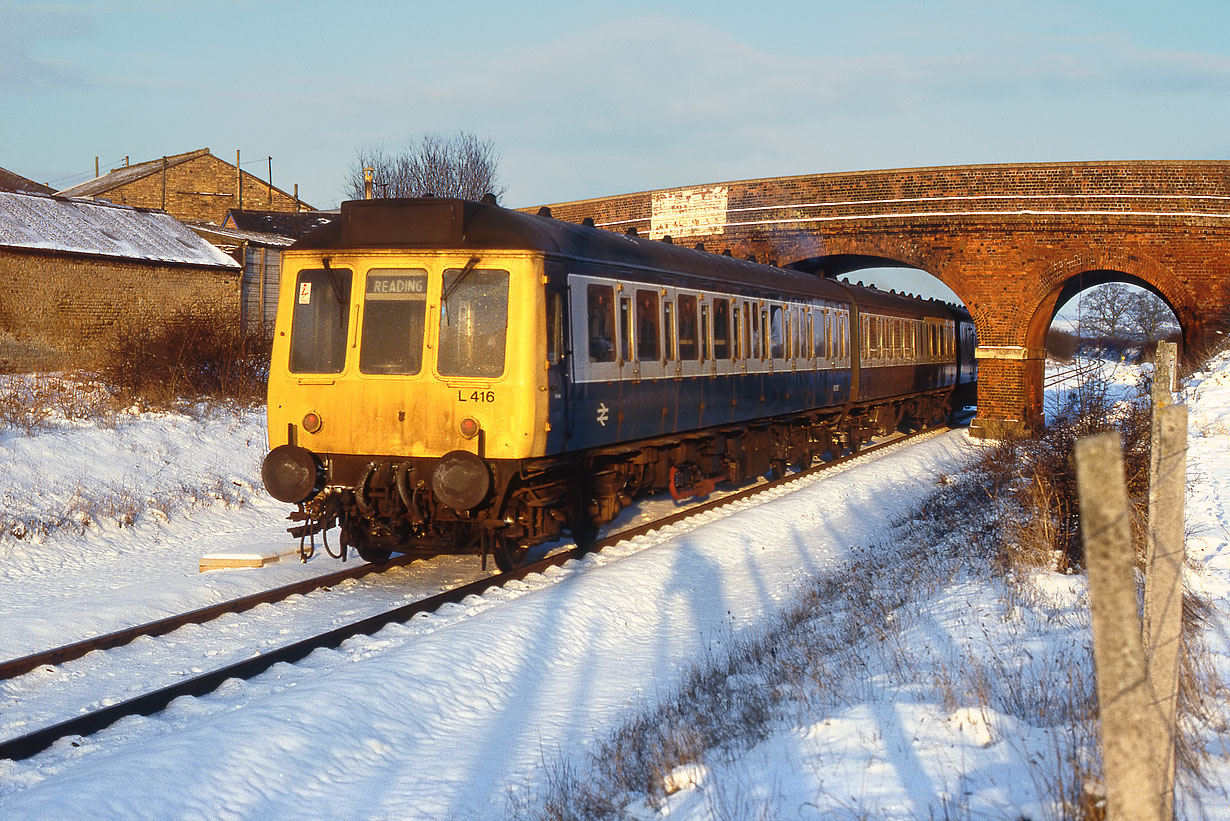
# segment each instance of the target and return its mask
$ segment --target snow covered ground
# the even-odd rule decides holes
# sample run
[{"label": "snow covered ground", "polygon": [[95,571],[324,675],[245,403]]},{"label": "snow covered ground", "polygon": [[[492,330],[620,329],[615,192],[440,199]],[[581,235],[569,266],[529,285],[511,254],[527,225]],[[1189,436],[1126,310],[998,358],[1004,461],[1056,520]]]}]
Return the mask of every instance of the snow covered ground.
[{"label": "snow covered ground", "polygon": [[[672,696],[684,674],[762,632],[814,578],[845,577],[870,554],[888,557],[904,538],[900,518],[977,455],[982,445],[955,431],[869,457],[773,492],[772,500],[740,504],[635,540],[513,586],[413,620],[197,699],[182,699],[155,717],[130,719],[87,739],[66,739],[28,762],[0,761],[0,818],[272,818],[298,816],[378,818],[501,818],[532,803],[561,761],[581,767],[597,740]],[[1045,766],[1063,726],[1029,721],[1069,681],[1090,675],[1084,580],[1043,572],[1012,587],[993,576],[937,560],[932,584],[889,615],[890,636],[847,648],[845,676],[812,721],[782,715],[776,730],[747,750],[707,756],[674,775],[679,787],[661,806],[633,799],[626,813],[643,818],[773,817],[777,818],[1054,817]],[[257,570],[196,573],[199,556],[220,550],[287,546],[285,511],[258,487],[264,436],[259,413],[123,417],[112,427],[63,420],[33,437],[0,431],[0,624],[0,659],[332,570],[337,563],[320,554],[305,565],[289,560]],[[1230,357],[1187,388],[1191,412],[1189,525],[1194,562],[1189,584],[1209,598],[1218,617],[1206,637],[1220,674],[1230,677],[1230,530]],[[7,714],[70,685],[77,704],[102,703],[116,696],[84,666],[51,668],[0,686],[0,710]],[[233,630],[190,629],[178,639],[185,669],[283,637],[288,625],[276,618],[243,628],[237,615]],[[951,699],[953,671],[972,658],[985,670],[1030,668],[1035,690],[991,693],[982,705]],[[1230,817],[1230,765],[1212,736],[1215,753],[1210,786],[1188,788],[1181,806],[1190,817]],[[398,594],[385,579],[379,589],[335,607],[350,611]],[[324,598],[294,605],[305,621],[324,620],[335,606]],[[450,565],[429,586],[468,570]],[[133,655],[130,666],[145,676],[146,662]],[[174,675],[163,661],[156,675]]]}]

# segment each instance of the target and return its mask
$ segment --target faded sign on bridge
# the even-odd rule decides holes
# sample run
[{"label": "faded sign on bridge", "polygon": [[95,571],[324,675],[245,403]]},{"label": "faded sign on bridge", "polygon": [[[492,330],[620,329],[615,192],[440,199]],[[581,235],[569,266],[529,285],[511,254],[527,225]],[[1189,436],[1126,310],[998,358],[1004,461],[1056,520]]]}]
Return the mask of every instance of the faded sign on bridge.
[{"label": "faded sign on bridge", "polygon": [[650,235],[651,239],[659,239],[668,235],[675,239],[697,236],[723,235],[727,218],[728,188],[724,186],[680,189],[654,193],[651,200],[651,214]]}]

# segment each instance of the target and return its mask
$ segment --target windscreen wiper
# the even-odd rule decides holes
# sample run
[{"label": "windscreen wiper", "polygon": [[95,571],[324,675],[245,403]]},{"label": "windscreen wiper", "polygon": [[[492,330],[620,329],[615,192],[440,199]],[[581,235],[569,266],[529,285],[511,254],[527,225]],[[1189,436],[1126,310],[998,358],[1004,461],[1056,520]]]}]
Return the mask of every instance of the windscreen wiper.
[{"label": "windscreen wiper", "polygon": [[342,293],[342,286],[340,278],[330,265],[330,259],[327,257],[322,257],[322,263],[323,267],[329,279],[335,297],[339,304],[345,304],[346,298]]},{"label": "windscreen wiper", "polygon": [[443,293],[441,299],[442,307],[445,311],[445,316],[448,317],[447,308],[447,303],[450,296],[455,292],[465,279],[475,268],[479,262],[479,258],[473,255],[466,263],[447,290]]}]

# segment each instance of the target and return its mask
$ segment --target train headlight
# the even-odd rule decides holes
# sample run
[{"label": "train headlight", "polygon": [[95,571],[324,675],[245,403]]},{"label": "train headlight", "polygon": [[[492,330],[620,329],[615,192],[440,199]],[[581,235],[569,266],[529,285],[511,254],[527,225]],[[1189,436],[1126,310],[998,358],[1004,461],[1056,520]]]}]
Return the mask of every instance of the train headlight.
[{"label": "train headlight", "polygon": [[312,410],[304,416],[302,420],[302,426],[305,431],[312,434],[317,433],[322,427],[323,423],[319,414]]},{"label": "train headlight", "polygon": [[480,425],[478,421],[472,417],[467,417],[462,419],[459,425],[460,432],[463,437],[470,439],[477,435],[480,429]]},{"label": "train headlight", "polygon": [[274,448],[264,459],[261,470],[262,480],[271,497],[286,503],[298,503],[308,500],[323,487],[323,470],[313,453],[301,447],[287,444]]},{"label": "train headlight", "polygon": [[467,451],[456,450],[443,455],[432,474],[431,485],[436,497],[445,505],[459,511],[468,510],[478,505],[485,498],[491,487],[491,475],[485,463],[476,455]]}]

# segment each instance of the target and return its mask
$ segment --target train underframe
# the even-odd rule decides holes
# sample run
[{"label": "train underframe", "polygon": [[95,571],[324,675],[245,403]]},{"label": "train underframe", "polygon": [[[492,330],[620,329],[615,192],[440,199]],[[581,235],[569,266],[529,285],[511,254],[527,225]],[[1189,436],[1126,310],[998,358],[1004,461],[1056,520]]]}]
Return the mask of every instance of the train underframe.
[{"label": "train underframe", "polygon": [[789,467],[801,469],[820,459],[856,451],[876,436],[937,425],[951,416],[951,388],[874,403],[814,410],[739,426],[724,426],[539,459],[488,461],[490,485],[480,502],[464,510],[444,504],[433,490],[433,476],[440,459],[328,455],[326,487],[290,517],[300,523],[290,530],[302,539],[339,524],[342,549],[353,548],[367,561],[386,562],[392,553],[476,553],[492,557],[502,571],[519,567],[532,546],[569,536],[583,547],[593,542],[601,525],[614,519],[633,499],[646,493],[668,491],[676,498],[707,495],[718,482],[741,483],[766,474],[784,475]]}]

